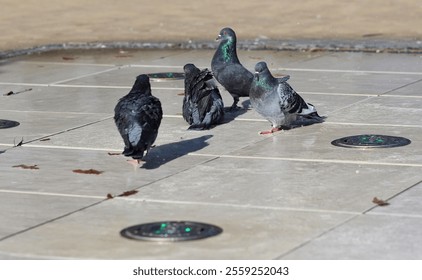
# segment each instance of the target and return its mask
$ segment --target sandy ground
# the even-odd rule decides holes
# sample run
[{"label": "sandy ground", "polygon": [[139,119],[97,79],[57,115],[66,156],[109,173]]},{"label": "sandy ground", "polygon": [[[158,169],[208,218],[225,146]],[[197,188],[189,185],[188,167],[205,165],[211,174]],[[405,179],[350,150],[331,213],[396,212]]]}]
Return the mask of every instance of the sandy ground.
[{"label": "sandy ground", "polygon": [[1,51],[25,48],[47,44],[62,43],[127,41],[154,42],[185,42],[191,40],[214,40],[221,27],[229,26],[236,30],[240,40],[245,39],[265,38],[277,40],[290,39],[353,39],[372,38],[392,40],[422,40],[422,2],[415,0],[367,0],[348,1],[344,0],[294,1],[282,0],[278,1],[264,0],[257,1],[245,0],[220,1],[212,0],[191,1],[177,0],[134,1],[130,0],[92,0],[88,1],[76,0],[69,1],[35,0],[18,1],[14,0],[1,0],[0,32],[1,36],[0,47]]}]

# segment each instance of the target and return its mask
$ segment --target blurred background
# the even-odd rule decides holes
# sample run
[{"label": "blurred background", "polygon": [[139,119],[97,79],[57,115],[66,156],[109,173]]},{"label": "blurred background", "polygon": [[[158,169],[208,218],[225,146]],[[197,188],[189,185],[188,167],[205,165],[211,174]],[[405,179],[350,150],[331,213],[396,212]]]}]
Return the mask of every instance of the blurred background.
[{"label": "blurred background", "polygon": [[163,42],[213,41],[222,27],[229,26],[236,30],[239,40],[270,39],[276,40],[293,39],[324,39],[328,40],[361,39],[369,40],[373,39],[418,41],[422,39],[422,0],[321,0],[317,1],[305,0],[292,1],[284,0],[233,0],[229,1],[209,0],[186,1],[182,0],[156,0],[152,1],[138,0],[92,0],[88,1],[76,0],[69,1],[47,0],[0,0],[1,9],[0,24],[0,51],[28,48],[41,45],[63,43],[107,42],[120,41]]}]

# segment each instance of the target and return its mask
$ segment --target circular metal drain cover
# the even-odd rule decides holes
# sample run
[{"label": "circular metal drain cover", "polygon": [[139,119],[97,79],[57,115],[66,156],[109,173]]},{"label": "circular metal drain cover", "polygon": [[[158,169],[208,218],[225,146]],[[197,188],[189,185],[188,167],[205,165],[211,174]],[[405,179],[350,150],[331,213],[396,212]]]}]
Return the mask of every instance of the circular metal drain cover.
[{"label": "circular metal drain cover", "polygon": [[145,74],[152,80],[158,82],[162,81],[175,80],[180,80],[185,78],[185,77],[184,73],[172,72],[164,72],[160,73],[155,73]]},{"label": "circular metal drain cover", "polygon": [[401,137],[380,135],[364,134],[365,135],[360,135],[344,137],[333,141],[332,140],[331,144],[341,147],[354,148],[387,148],[403,146],[410,144],[411,142],[409,139]]},{"label": "circular metal drain cover", "polygon": [[221,228],[213,225],[202,223],[186,221],[166,221],[162,222],[158,222],[136,225],[123,229],[120,233],[123,237],[140,240],[170,242],[193,240],[205,238],[217,235],[223,232]]},{"label": "circular metal drain cover", "polygon": [[19,125],[20,125],[20,123],[16,121],[0,119],[0,129],[3,129],[15,127]]}]

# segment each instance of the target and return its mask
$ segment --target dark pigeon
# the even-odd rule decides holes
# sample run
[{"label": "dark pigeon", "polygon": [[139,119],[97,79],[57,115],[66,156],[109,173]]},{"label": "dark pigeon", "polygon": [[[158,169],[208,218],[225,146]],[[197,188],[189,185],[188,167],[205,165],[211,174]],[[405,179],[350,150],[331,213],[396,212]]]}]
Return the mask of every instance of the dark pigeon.
[{"label": "dark pigeon", "polygon": [[221,123],[224,118],[224,105],[219,91],[212,74],[208,69],[200,70],[193,64],[187,64],[184,66],[185,78],[185,94],[183,102],[183,117],[190,125],[189,129],[194,129],[198,130],[209,129],[213,125]]},{"label": "dark pigeon", "polygon": [[255,75],[251,86],[250,95],[251,106],[262,116],[272,123],[272,130],[260,132],[262,134],[268,134],[283,129],[288,129],[298,125],[306,125],[324,122],[324,117],[319,116],[314,106],[310,103],[306,103],[302,97],[286,82],[290,77],[277,78],[273,77],[265,62],[258,62],[255,67]]},{"label": "dark pigeon", "polygon": [[139,75],[136,80],[132,88],[128,94],[120,99],[115,108],[114,120],[118,130],[124,141],[125,147],[122,155],[131,157],[139,162],[149,150],[156,139],[163,114],[161,104],[158,98],[152,96],[149,78],[147,75]]},{"label": "dark pigeon", "polygon": [[237,56],[236,47],[236,33],[230,28],[223,28],[219,34],[217,40],[221,40],[212,60],[211,65],[212,71],[216,79],[233,97],[234,101],[231,107],[231,110],[238,109],[237,104],[239,101],[239,97],[249,97],[250,86],[253,79],[253,74],[244,67],[240,62]]}]

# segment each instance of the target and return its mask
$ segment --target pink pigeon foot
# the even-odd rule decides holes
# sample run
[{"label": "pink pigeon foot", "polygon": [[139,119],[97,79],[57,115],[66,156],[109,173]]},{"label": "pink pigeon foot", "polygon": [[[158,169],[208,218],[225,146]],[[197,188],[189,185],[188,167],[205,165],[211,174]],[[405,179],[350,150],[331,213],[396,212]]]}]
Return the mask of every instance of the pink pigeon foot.
[{"label": "pink pigeon foot", "polygon": [[259,134],[264,135],[271,134],[273,133],[281,130],[281,128],[275,127],[274,126],[271,130],[263,131],[259,132]]}]

